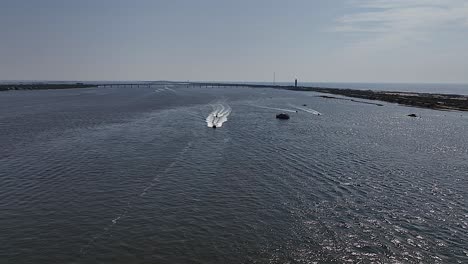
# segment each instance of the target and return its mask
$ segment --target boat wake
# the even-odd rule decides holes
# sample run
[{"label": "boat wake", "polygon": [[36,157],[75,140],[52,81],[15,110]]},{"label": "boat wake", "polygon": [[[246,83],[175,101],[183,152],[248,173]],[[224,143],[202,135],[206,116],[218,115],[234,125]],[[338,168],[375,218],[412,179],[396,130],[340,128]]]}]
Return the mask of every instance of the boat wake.
[{"label": "boat wake", "polygon": [[126,205],[121,212],[114,217],[108,224],[104,226],[100,232],[94,234],[88,241],[85,245],[81,247],[79,253],[81,258],[88,254],[89,250],[91,250],[99,240],[108,236],[109,236],[111,231],[118,222],[120,220],[127,217],[134,205],[134,203],[139,202],[139,200],[135,200],[135,198],[142,197],[146,196],[149,191],[159,183],[159,180],[162,175],[165,175],[169,172],[175,167],[182,161],[184,160],[183,157],[192,147],[192,143],[190,140],[186,145],[178,154],[176,159],[173,160],[165,169],[165,170],[158,174],[149,181],[144,189],[137,196],[133,197],[133,200],[127,200]]},{"label": "boat wake", "polygon": [[207,126],[216,128],[217,127],[222,127],[223,123],[224,123],[229,119],[227,119],[230,114],[232,110],[230,106],[224,102],[224,103],[220,102],[219,103],[213,104],[210,106],[214,109],[213,110],[208,116],[206,119]]},{"label": "boat wake", "polygon": [[297,112],[296,110],[288,109],[278,108],[270,107],[255,105],[251,105],[251,106],[260,108],[265,109],[274,110],[286,112],[296,113]]},{"label": "boat wake", "polygon": [[167,91],[175,93],[176,91],[174,89],[167,87],[169,86],[164,86],[164,88],[158,88],[153,91],[156,93],[165,92]]},{"label": "boat wake", "polygon": [[174,92],[175,94],[176,91],[168,86],[164,86],[166,87],[164,89],[168,91]]},{"label": "boat wake", "polygon": [[322,115],[321,113],[313,109],[300,106],[290,105],[290,106],[303,111],[309,113],[316,115]]}]

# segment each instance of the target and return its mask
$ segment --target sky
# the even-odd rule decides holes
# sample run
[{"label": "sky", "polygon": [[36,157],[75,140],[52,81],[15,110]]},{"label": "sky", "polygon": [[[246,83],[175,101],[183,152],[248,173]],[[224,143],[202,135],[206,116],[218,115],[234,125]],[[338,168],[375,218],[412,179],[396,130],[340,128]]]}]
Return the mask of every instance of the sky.
[{"label": "sky", "polygon": [[319,82],[375,82],[468,83],[468,0],[235,0],[79,0],[0,0],[0,80],[172,80],[211,81],[272,81],[274,71],[277,81],[290,81],[297,77],[300,81]]}]

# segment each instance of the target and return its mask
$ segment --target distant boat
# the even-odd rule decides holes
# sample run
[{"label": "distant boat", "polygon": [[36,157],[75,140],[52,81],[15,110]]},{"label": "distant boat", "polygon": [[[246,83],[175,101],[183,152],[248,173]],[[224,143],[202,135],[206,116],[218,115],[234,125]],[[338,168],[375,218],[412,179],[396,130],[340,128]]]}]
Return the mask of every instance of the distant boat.
[{"label": "distant boat", "polygon": [[279,113],[281,114],[277,114],[276,117],[277,119],[281,119],[286,120],[290,119],[290,116],[288,114],[284,113]]}]

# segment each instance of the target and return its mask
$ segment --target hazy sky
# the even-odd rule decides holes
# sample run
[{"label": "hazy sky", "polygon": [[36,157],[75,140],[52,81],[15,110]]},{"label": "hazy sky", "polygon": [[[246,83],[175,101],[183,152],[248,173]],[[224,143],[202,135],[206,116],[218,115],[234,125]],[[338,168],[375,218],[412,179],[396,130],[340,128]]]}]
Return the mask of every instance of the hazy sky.
[{"label": "hazy sky", "polygon": [[468,83],[468,0],[228,0],[24,0],[0,0],[0,80],[216,80],[271,81],[275,71],[278,81],[290,81],[296,76],[303,81],[364,82],[449,82]]}]

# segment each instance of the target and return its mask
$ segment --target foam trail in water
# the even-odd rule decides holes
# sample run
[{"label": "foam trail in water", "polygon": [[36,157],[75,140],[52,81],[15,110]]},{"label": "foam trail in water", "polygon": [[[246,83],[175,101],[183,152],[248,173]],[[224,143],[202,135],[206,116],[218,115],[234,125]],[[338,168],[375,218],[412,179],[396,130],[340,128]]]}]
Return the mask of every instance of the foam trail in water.
[{"label": "foam trail in water", "polygon": [[278,108],[270,107],[255,105],[250,105],[252,106],[260,108],[272,110],[276,110],[286,112],[290,112],[294,113],[298,112],[296,110],[286,109]]},{"label": "foam trail in water", "polygon": [[169,86],[164,86],[164,88],[158,88],[153,91],[156,93],[158,93],[168,91],[176,93],[177,92],[173,89],[168,87]]},{"label": "foam trail in water", "polygon": [[[132,209],[133,205],[131,201],[127,201],[126,205],[121,213],[114,217],[110,222],[110,223],[103,227],[102,231],[97,233],[90,239],[88,241],[85,245],[81,247],[79,252],[81,257],[85,256],[88,252],[95,244],[98,240],[108,235],[108,234],[117,223],[121,219],[126,218],[128,214],[130,209]],[[156,185],[159,180],[160,176],[167,173],[180,162],[183,160],[182,157],[192,146],[192,142],[188,142],[188,144],[178,153],[178,157],[170,163],[162,173],[156,175],[142,191],[138,196],[143,197]]]},{"label": "foam trail in water", "polygon": [[211,105],[213,109],[213,110],[208,116],[206,119],[207,126],[210,127],[222,127],[223,123],[224,123],[228,120],[227,118],[230,114],[232,110],[230,106],[225,103],[216,103],[218,104]]},{"label": "foam trail in water", "polygon": [[304,107],[291,105],[291,107],[293,107],[303,111],[309,113],[316,115],[322,115],[321,113],[313,109]]},{"label": "foam trail in water", "polygon": [[176,91],[174,89],[170,88],[167,86],[166,85],[164,89],[168,91],[174,92],[175,94]]},{"label": "foam trail in water", "polygon": [[201,122],[205,121],[205,118],[201,115],[194,112],[190,112],[189,114],[188,112],[188,116],[192,117],[194,120],[199,121],[203,121]]}]

